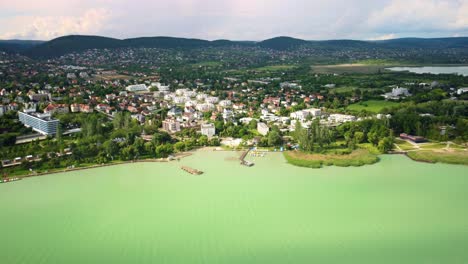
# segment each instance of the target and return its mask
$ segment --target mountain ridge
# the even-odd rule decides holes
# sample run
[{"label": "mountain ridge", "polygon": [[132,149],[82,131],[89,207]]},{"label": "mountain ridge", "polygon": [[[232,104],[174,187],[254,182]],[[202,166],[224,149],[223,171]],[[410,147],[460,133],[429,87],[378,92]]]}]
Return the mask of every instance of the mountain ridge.
[{"label": "mountain ridge", "polygon": [[306,40],[285,36],[281,36],[259,41],[237,41],[225,39],[213,40],[206,40],[194,38],[187,38],[160,36],[152,37],[143,37],[120,39],[101,36],[85,35],[67,35],[43,42],[39,41],[17,40],[0,40],[0,50],[10,52],[14,52],[22,54],[32,58],[43,59],[56,57],[73,52],[78,52],[90,49],[101,49],[105,48],[109,49],[130,47],[139,48],[158,48],[167,49],[171,48],[188,49],[211,47],[221,47],[236,46],[257,47],[267,49],[283,51],[294,50],[303,47],[307,47],[319,49],[364,49],[373,48],[396,49],[408,49],[415,48],[436,49],[457,48],[468,49],[468,37],[434,38],[403,38],[384,40],[354,40],[348,39],[326,40]]}]

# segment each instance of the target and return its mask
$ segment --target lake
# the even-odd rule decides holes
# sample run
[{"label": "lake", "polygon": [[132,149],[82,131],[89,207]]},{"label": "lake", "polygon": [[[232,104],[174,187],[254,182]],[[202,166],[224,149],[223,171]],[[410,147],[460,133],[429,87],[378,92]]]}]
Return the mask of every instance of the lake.
[{"label": "lake", "polygon": [[[269,153],[265,157],[251,158],[255,163],[254,167],[240,167],[237,158],[240,154],[233,152],[198,151],[193,155],[178,162],[160,163],[135,163],[29,178],[21,181],[0,185],[0,263],[6,263],[259,263],[468,263],[468,175],[466,166],[418,163],[399,155],[384,155],[378,164],[355,168],[328,167],[321,169],[298,168],[287,164],[281,153]],[[182,165],[205,171],[203,175],[191,175],[179,169]]]},{"label": "lake", "polygon": [[422,67],[397,67],[385,68],[392,71],[407,71],[420,74],[424,73],[439,74],[457,74],[465,76],[468,76],[468,66],[426,66]]}]

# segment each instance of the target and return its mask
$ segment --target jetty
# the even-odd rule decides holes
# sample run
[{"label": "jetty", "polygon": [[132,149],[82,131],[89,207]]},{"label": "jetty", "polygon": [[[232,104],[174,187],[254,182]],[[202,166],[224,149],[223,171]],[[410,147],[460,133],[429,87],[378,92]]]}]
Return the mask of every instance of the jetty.
[{"label": "jetty", "polygon": [[248,155],[249,151],[248,149],[247,151],[243,152],[241,156],[240,157],[240,164],[248,167],[251,167],[255,164],[252,162],[244,160],[246,159],[244,158]]},{"label": "jetty", "polygon": [[182,165],[181,169],[191,174],[195,175],[199,175],[203,174],[203,172],[189,167],[183,166]]},{"label": "jetty", "polygon": [[17,181],[21,180],[23,178],[16,177],[14,178],[8,178],[0,179],[0,183],[6,183],[10,182]]}]

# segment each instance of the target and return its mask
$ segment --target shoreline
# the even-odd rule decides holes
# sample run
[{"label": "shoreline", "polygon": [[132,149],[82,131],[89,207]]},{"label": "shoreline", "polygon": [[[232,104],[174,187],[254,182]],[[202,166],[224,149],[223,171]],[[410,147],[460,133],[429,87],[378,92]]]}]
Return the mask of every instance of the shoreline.
[{"label": "shoreline", "polygon": [[[331,164],[327,164],[321,160],[299,160],[299,162],[304,161],[310,163],[303,166],[289,162],[288,158],[285,157],[288,164],[298,167],[303,167],[307,168],[320,169],[328,166],[347,167],[360,167],[368,165],[372,165],[381,161],[379,157],[375,162],[371,163],[357,164],[347,164],[343,165]],[[412,161],[419,163],[432,164],[457,165],[462,166],[468,166],[466,163],[462,163],[446,162],[434,160],[420,158],[420,159],[412,157],[408,154],[408,151],[390,151],[390,152],[377,155],[377,157],[384,155],[400,155],[405,156]],[[311,164],[315,162],[318,164]]]},{"label": "shoreline", "polygon": [[[203,147],[192,150],[178,153],[173,156],[173,159],[165,158],[153,159],[155,158],[147,159],[142,159],[126,161],[120,161],[112,163],[96,164],[88,166],[73,168],[66,168],[45,172],[20,175],[16,175],[11,177],[3,177],[6,179],[16,177],[23,179],[24,178],[36,177],[69,172],[84,170],[113,166],[135,163],[150,163],[169,162],[182,159],[190,156],[197,152],[210,151],[233,152],[244,153],[249,151],[249,149],[227,149],[219,147]],[[321,161],[321,166],[303,166],[291,163],[285,155],[288,151],[282,152],[282,153],[287,163],[293,166],[318,169],[330,166],[345,167],[360,167],[368,165],[372,165],[380,162],[380,158],[371,163],[355,164],[328,164],[325,162]],[[451,163],[420,159],[415,159],[408,155],[408,151],[391,151],[387,153],[377,155],[377,157],[381,155],[403,155],[415,162],[430,164],[438,164],[436,163],[451,165],[468,165],[461,163]],[[242,163],[242,154],[239,159]],[[314,162],[316,160],[310,160],[310,162]]]},{"label": "shoreline", "polygon": [[[32,173],[21,175],[16,175],[14,176],[22,179],[25,178],[35,177],[70,172],[97,168],[113,166],[129,164],[134,163],[150,163],[169,162],[173,160],[168,160],[168,158],[162,158],[158,159],[141,159],[126,161],[120,161],[112,163],[95,164],[93,165],[81,167],[73,168],[69,168],[57,169],[57,170],[38,173]],[[195,150],[190,151],[177,153],[174,157],[174,160],[180,160],[180,159],[185,158],[192,155]],[[10,177],[3,177],[6,178],[12,178]]]},{"label": "shoreline", "polygon": [[113,166],[129,164],[134,163],[149,163],[170,162],[175,160],[179,160],[190,156],[199,151],[213,151],[234,152],[238,152],[247,151],[244,149],[238,149],[240,150],[232,149],[224,149],[220,147],[202,147],[194,149],[188,151],[176,153],[173,157],[173,159],[165,158],[153,159],[155,158],[145,159],[141,159],[126,161],[122,161],[100,164],[95,164],[88,166],[72,168],[63,168],[51,171],[36,173],[32,173],[16,175],[9,177],[3,177],[6,179],[14,177],[17,177],[22,179],[26,178],[42,176],[50,175],[54,174],[70,172],[97,168]]}]

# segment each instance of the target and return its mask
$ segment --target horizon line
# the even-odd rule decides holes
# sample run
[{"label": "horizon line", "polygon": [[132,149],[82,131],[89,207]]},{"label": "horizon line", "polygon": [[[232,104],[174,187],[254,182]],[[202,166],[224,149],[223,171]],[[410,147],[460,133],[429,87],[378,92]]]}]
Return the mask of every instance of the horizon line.
[{"label": "horizon line", "polygon": [[237,42],[260,42],[277,38],[290,38],[305,41],[327,41],[340,40],[363,41],[372,42],[393,40],[404,39],[445,39],[468,38],[468,36],[463,36],[429,37],[402,37],[383,39],[357,39],[347,38],[325,39],[304,39],[297,37],[282,35],[272,37],[261,40],[237,40],[224,38],[218,39],[208,39],[192,37],[155,35],[153,36],[142,36],[126,38],[119,38],[102,35],[98,35],[90,34],[91,35],[83,34],[70,34],[53,38],[48,40],[32,39],[22,39],[18,38],[10,39],[0,39],[0,41],[36,41],[47,42],[52,41],[56,39],[67,37],[75,36],[96,37],[101,37],[119,40],[125,40],[143,38],[166,38],[187,39],[207,41],[211,42],[224,40],[228,41]]}]

